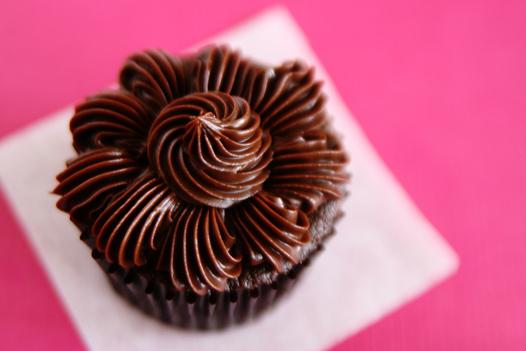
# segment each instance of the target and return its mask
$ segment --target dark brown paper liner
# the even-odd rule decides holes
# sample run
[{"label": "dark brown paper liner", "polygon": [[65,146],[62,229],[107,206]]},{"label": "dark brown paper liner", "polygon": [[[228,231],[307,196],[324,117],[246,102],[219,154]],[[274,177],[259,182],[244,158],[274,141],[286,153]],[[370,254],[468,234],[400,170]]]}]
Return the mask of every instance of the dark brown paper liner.
[{"label": "dark brown paper liner", "polygon": [[238,324],[254,318],[283,297],[296,283],[304,270],[317,253],[324,248],[321,243],[314,252],[302,263],[297,265],[286,274],[280,274],[272,284],[263,284],[254,289],[240,288],[234,291],[222,292],[215,292],[202,296],[184,292],[168,293],[164,285],[156,281],[149,281],[141,275],[133,272],[126,272],[120,267],[114,264],[108,264],[97,251],[92,251],[92,256],[98,263],[107,275],[114,289],[131,303],[139,308],[144,312],[166,323],[185,328],[198,329],[221,329],[233,324]]}]

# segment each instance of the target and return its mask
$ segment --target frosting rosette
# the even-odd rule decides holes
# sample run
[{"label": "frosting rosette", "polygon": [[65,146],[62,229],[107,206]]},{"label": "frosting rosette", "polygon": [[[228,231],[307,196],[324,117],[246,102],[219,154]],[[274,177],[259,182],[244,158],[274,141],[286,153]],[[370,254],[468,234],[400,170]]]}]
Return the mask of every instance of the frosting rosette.
[{"label": "frosting rosette", "polygon": [[323,203],[341,198],[348,178],[345,168],[347,157],[338,140],[329,129],[324,96],[312,68],[297,60],[274,67],[257,64],[225,46],[212,46],[192,55],[176,57],[162,51],[149,50],[130,56],[119,74],[119,88],[87,98],[77,106],[70,123],[74,147],[78,154],[57,177],[59,183],[54,192],[60,196],[57,206],[69,214],[75,224],[88,233],[95,249],[108,262],[126,269],[139,269],[147,265],[164,277],[172,289],[204,295],[210,291],[222,292],[228,289],[228,282],[257,267],[267,266],[280,273],[300,261],[299,250],[311,241],[310,218]]}]

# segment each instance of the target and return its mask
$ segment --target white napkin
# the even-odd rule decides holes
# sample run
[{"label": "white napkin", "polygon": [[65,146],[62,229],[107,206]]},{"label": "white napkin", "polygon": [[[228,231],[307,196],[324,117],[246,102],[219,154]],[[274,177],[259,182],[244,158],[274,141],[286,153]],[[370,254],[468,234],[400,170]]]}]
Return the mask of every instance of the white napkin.
[{"label": "white napkin", "polygon": [[352,193],[344,205],[346,216],[337,225],[337,235],[330,240],[324,252],[313,263],[291,295],[257,321],[221,332],[189,332],[168,327],[140,313],[113,292],[97,264],[92,260],[86,247],[78,238],[79,233],[64,214],[55,209],[56,198],[49,193],[55,186],[54,176],[64,167],[64,161],[73,155],[67,123],[73,111],[69,108],[7,138],[0,146],[0,178],[7,196],[77,329],[89,348],[95,350],[254,350],[317,350],[326,348],[354,333],[420,294],[455,271],[458,264],[456,255],[416,208],[377,155],[339,96],[299,28],[286,11],[280,8],[274,8],[212,40],[227,43],[257,60],[275,64],[287,59],[300,58],[317,66],[317,76],[324,80],[329,99],[328,109],[352,156],[351,170],[353,174]]}]

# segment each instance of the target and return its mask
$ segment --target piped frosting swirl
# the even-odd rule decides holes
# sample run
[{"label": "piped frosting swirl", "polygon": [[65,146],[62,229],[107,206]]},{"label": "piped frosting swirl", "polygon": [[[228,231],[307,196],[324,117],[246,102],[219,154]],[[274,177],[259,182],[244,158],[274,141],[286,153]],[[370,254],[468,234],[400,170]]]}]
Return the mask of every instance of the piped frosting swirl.
[{"label": "piped frosting swirl", "polygon": [[57,177],[59,183],[54,192],[61,196],[56,206],[70,214],[72,221],[84,230],[89,230],[96,248],[108,262],[117,264],[126,269],[150,266],[177,291],[187,290],[202,295],[211,290],[222,291],[228,289],[228,283],[253,267],[269,264],[279,273],[300,261],[300,247],[310,242],[310,217],[324,202],[340,198],[348,178],[344,169],[347,159],[339,140],[328,130],[324,95],[311,67],[296,60],[274,67],[256,64],[227,47],[211,46],[193,55],[175,57],[162,51],[150,50],[133,55],[126,62],[120,74],[119,90],[95,95],[78,105],[70,123],[74,147],[78,154]]},{"label": "piped frosting swirl", "polygon": [[179,198],[190,203],[222,208],[228,207],[253,195],[259,191],[269,174],[268,166],[271,160],[271,139],[268,131],[261,129],[259,116],[251,110],[247,102],[242,98],[218,92],[196,93],[174,100],[163,109],[152,125],[148,139],[148,154],[151,165],[166,182],[173,187]]}]

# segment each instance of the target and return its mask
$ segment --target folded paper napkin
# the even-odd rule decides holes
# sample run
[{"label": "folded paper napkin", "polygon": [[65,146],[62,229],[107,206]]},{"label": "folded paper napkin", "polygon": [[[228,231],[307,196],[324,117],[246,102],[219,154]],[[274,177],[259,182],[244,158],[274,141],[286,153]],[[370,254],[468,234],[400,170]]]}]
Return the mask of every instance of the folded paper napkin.
[{"label": "folded paper napkin", "polygon": [[0,144],[0,179],[7,196],[78,331],[89,348],[95,350],[230,350],[315,350],[324,349],[354,333],[420,294],[455,271],[458,264],[456,255],[415,207],[377,155],[337,93],[297,25],[285,10],[276,7],[209,41],[225,43],[240,49],[245,55],[273,65],[292,58],[300,58],[317,67],[317,77],[323,79],[329,100],[328,109],[351,155],[352,193],[344,205],[345,217],[337,224],[337,235],[330,240],[324,253],[317,258],[294,291],[283,301],[256,321],[221,332],[191,332],[168,327],[142,314],[114,293],[97,264],[91,259],[88,250],[78,237],[78,231],[64,214],[55,209],[56,197],[50,194],[55,185],[55,176],[64,166],[64,161],[73,155],[68,124],[73,109],[67,109],[9,137]]}]

